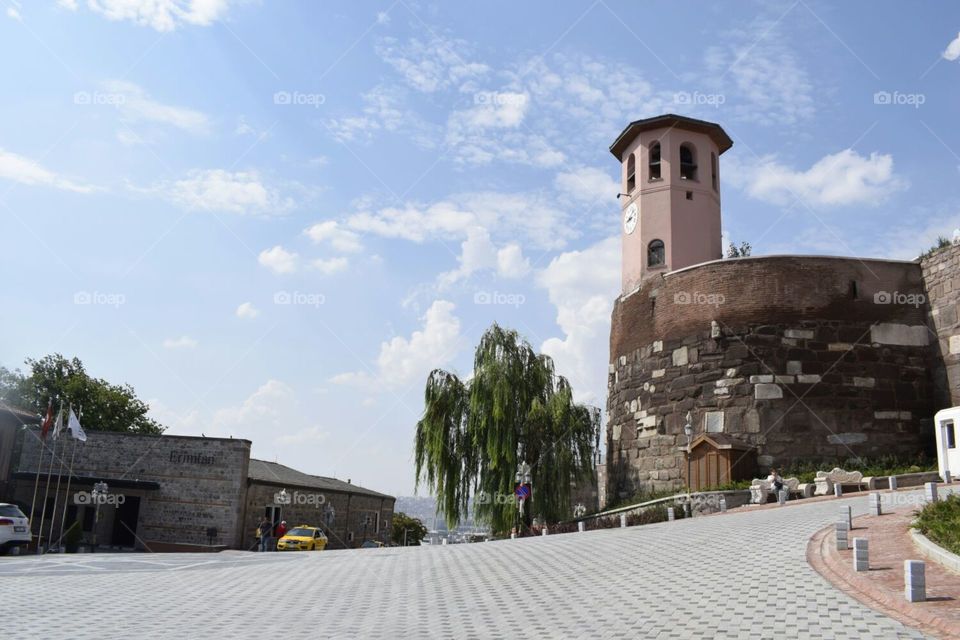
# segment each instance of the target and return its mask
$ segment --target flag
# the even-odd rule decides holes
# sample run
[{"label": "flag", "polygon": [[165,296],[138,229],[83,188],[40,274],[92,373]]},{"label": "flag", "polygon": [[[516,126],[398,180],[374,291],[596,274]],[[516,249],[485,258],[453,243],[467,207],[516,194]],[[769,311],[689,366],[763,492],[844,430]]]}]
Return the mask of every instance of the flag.
[{"label": "flag", "polygon": [[55,441],[63,431],[64,427],[63,419],[62,404],[61,407],[58,411],[53,427],[52,433],[52,437]]},{"label": "flag", "polygon": [[71,406],[70,408],[67,428],[72,437],[83,442],[87,441],[87,437],[79,421]]},{"label": "flag", "polygon": [[41,425],[41,437],[44,441],[52,425],[53,419],[52,400],[52,396],[48,401],[48,408],[44,419]]}]

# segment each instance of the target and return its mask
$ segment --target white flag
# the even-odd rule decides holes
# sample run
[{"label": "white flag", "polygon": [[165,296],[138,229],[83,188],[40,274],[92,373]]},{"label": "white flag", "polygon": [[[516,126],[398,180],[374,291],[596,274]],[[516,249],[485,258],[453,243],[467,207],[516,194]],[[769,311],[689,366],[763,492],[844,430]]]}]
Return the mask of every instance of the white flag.
[{"label": "white flag", "polygon": [[64,429],[63,419],[62,404],[61,409],[58,411],[56,419],[52,429],[52,437],[54,440],[57,439]]},{"label": "white flag", "polygon": [[77,417],[71,407],[69,412],[69,416],[67,428],[72,437],[83,442],[87,441],[87,437]]}]

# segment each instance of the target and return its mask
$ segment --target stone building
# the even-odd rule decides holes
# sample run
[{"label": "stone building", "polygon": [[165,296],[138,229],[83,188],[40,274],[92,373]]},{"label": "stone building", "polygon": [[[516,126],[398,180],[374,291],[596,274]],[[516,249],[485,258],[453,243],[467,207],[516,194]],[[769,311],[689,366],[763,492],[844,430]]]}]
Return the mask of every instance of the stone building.
[{"label": "stone building", "polygon": [[687,484],[685,462],[688,416],[692,439],[704,433],[727,434],[757,459],[755,473],[801,461],[932,453],[931,420],[937,409],[960,403],[960,327],[956,306],[960,280],[960,247],[953,246],[912,262],[848,257],[778,255],[722,259],[720,228],[720,157],[733,143],[717,124],[668,115],[630,123],[610,149],[622,164],[623,287],[612,312],[606,434],[605,502],[646,489],[675,488]]},{"label": "stone building", "polygon": [[[395,498],[334,479],[310,475],[275,463],[251,459],[249,440],[166,435],[158,436],[88,430],[86,443],[77,443],[66,434],[59,439],[54,452],[51,437],[43,447],[36,426],[0,427],[0,443],[13,443],[0,451],[0,459],[11,460],[6,490],[0,494],[0,501],[15,502],[27,512],[34,503],[34,532],[47,539],[52,529],[57,540],[66,507],[66,523],[79,522],[86,541],[117,547],[157,551],[253,548],[257,523],[264,514],[292,525],[305,524],[324,527],[332,549],[357,546],[365,539],[388,541]],[[99,481],[108,484],[106,497],[100,499],[99,522],[93,488]],[[56,483],[62,468],[62,481]]]}]

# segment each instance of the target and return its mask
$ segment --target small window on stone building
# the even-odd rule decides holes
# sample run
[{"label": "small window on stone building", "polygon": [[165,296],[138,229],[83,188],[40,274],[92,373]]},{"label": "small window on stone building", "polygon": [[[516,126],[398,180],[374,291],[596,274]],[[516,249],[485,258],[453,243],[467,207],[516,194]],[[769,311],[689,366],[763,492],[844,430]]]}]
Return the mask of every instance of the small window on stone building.
[{"label": "small window on stone building", "polygon": [[656,239],[650,242],[648,246],[648,266],[657,266],[665,264],[665,246],[662,240]]},{"label": "small window on stone building", "polygon": [[711,166],[712,188],[716,191],[718,191],[718,168],[717,157],[715,153],[711,152]]},{"label": "small window on stone building", "polygon": [[705,413],[704,422],[704,432],[709,433],[724,433],[724,411],[709,411]]},{"label": "small window on stone building", "polygon": [[661,179],[661,146],[659,142],[655,142],[649,149],[649,180],[652,181]]},{"label": "small window on stone building", "polygon": [[849,290],[850,298],[854,300],[859,299],[859,286],[857,280],[850,280],[849,285]]},{"label": "small window on stone building", "polygon": [[631,193],[634,189],[636,184],[636,163],[635,154],[631,154],[627,161],[627,182],[626,187],[627,193]]},{"label": "small window on stone building", "polygon": [[686,199],[689,200],[693,200],[693,192],[691,191],[687,191],[686,194]]}]

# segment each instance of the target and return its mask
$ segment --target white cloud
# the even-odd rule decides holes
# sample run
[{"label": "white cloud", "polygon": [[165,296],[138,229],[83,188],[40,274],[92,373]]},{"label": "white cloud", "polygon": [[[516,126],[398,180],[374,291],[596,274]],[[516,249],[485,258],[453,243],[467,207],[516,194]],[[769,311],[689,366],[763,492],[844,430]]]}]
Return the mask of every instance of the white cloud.
[{"label": "white cloud", "polygon": [[[127,20],[143,26],[148,26],[160,32],[171,31],[182,25],[208,26],[226,14],[230,0],[87,0],[86,7],[112,21],[120,21]],[[59,0],[59,5],[70,10],[77,10],[78,4],[76,0]]]},{"label": "white cloud", "polygon": [[355,372],[339,374],[332,379],[334,383],[367,386],[374,384],[394,388],[424,381],[431,370],[448,365],[456,356],[463,344],[459,320],[454,314],[455,304],[444,300],[435,300],[421,319],[423,326],[421,330],[414,331],[409,338],[398,336],[381,344],[375,372]]},{"label": "white cloud", "polygon": [[331,119],[324,124],[336,140],[343,142],[370,142],[378,132],[403,132],[422,148],[433,148],[439,135],[439,129],[423,120],[418,113],[406,105],[406,90],[398,87],[379,85],[363,94],[363,105],[362,114]]},{"label": "white cloud", "polygon": [[45,168],[35,161],[12,152],[6,151],[0,148],[0,178],[31,186],[42,186],[81,193],[89,193],[97,190],[95,187],[71,181]]},{"label": "white cloud", "polygon": [[277,245],[272,248],[261,252],[258,257],[258,263],[276,274],[286,274],[295,272],[297,270],[298,258],[298,254],[286,251],[281,245]]},{"label": "white cloud", "polygon": [[499,276],[510,278],[518,278],[527,274],[530,269],[529,260],[523,257],[520,245],[512,244],[498,249],[492,241],[487,230],[481,227],[473,227],[468,232],[467,238],[461,243],[461,253],[458,258],[459,266],[456,270],[443,273],[437,278],[441,290],[463,279],[467,278],[478,271],[490,269],[496,271]]},{"label": "white cloud", "polygon": [[486,75],[489,71],[489,67],[482,63],[468,61],[472,54],[466,41],[436,36],[423,40],[414,37],[403,44],[393,38],[384,38],[376,47],[377,54],[398,72],[409,85],[420,91],[428,93],[451,87],[465,89],[469,87],[469,83]]},{"label": "white cloud", "polygon": [[562,248],[570,238],[577,237],[580,231],[573,226],[564,210],[557,205],[555,199],[544,193],[506,193],[486,191],[451,195],[446,199],[431,204],[408,203],[401,207],[387,207],[374,211],[362,209],[346,217],[345,223],[350,229],[389,238],[400,238],[420,243],[435,240],[461,240],[467,238],[471,228],[482,227],[488,230],[492,236],[520,240],[542,249]]},{"label": "white cloud", "polygon": [[210,124],[206,114],[192,109],[164,104],[154,100],[139,86],[130,82],[119,80],[110,80],[103,83],[103,89],[116,97],[115,104],[123,119],[128,122],[143,122],[167,125],[193,133],[206,133]]},{"label": "white cloud", "polygon": [[950,42],[945,50],[942,54],[943,58],[949,61],[956,61],[960,56],[960,34]]},{"label": "white cloud", "polygon": [[607,381],[610,317],[613,301],[619,293],[621,268],[620,237],[611,237],[580,251],[566,252],[556,257],[537,276],[538,285],[546,289],[550,300],[557,310],[557,323],[566,337],[546,339],[541,348],[542,352],[552,357],[556,363],[558,373],[567,376],[573,387],[578,400],[603,407],[605,403]]},{"label": "white cloud", "polygon": [[613,179],[608,172],[593,167],[582,167],[566,172],[559,173],[554,180],[554,185],[559,191],[568,195],[577,201],[584,203],[611,203],[620,189],[619,181]]},{"label": "white cloud", "polygon": [[163,341],[163,347],[166,349],[191,349],[196,347],[198,343],[196,340],[188,336],[184,335],[177,338],[169,338]]},{"label": "white cloud", "polygon": [[782,126],[810,119],[815,114],[814,86],[810,74],[804,67],[804,58],[793,49],[777,22],[769,18],[760,18],[748,28],[735,30],[726,34],[723,39],[727,44],[709,48],[705,56],[706,72],[703,76],[703,83],[723,96],[725,112],[735,114],[741,119],[760,124]]},{"label": "white cloud", "polygon": [[807,170],[795,170],[780,163],[772,156],[761,158],[752,166],[729,165],[725,175],[736,186],[741,187],[753,198],[781,205],[790,204],[796,197],[809,206],[877,205],[887,199],[893,193],[907,187],[906,181],[894,173],[892,156],[888,154],[871,153],[869,157],[861,156],[850,148],[821,158]]},{"label": "white cloud", "polygon": [[335,250],[346,253],[359,252],[362,248],[359,235],[355,232],[345,228],[335,220],[328,220],[311,226],[303,232],[315,243],[320,244],[327,243]]},{"label": "white cloud", "polygon": [[250,302],[243,302],[236,310],[236,317],[244,319],[251,319],[255,318],[259,315],[260,311],[254,307],[254,305]]},{"label": "white cloud", "polygon": [[276,187],[266,184],[256,171],[234,172],[218,170],[192,170],[185,179],[159,184],[152,190],[162,194],[177,204],[189,210],[204,211],[218,211],[242,214],[267,215],[284,213],[294,207],[293,199],[282,194]]},{"label": "white cloud", "polygon": [[344,257],[334,257],[336,258],[322,259],[316,259],[310,262],[312,268],[324,275],[330,275],[344,270],[348,265],[348,259]]}]

